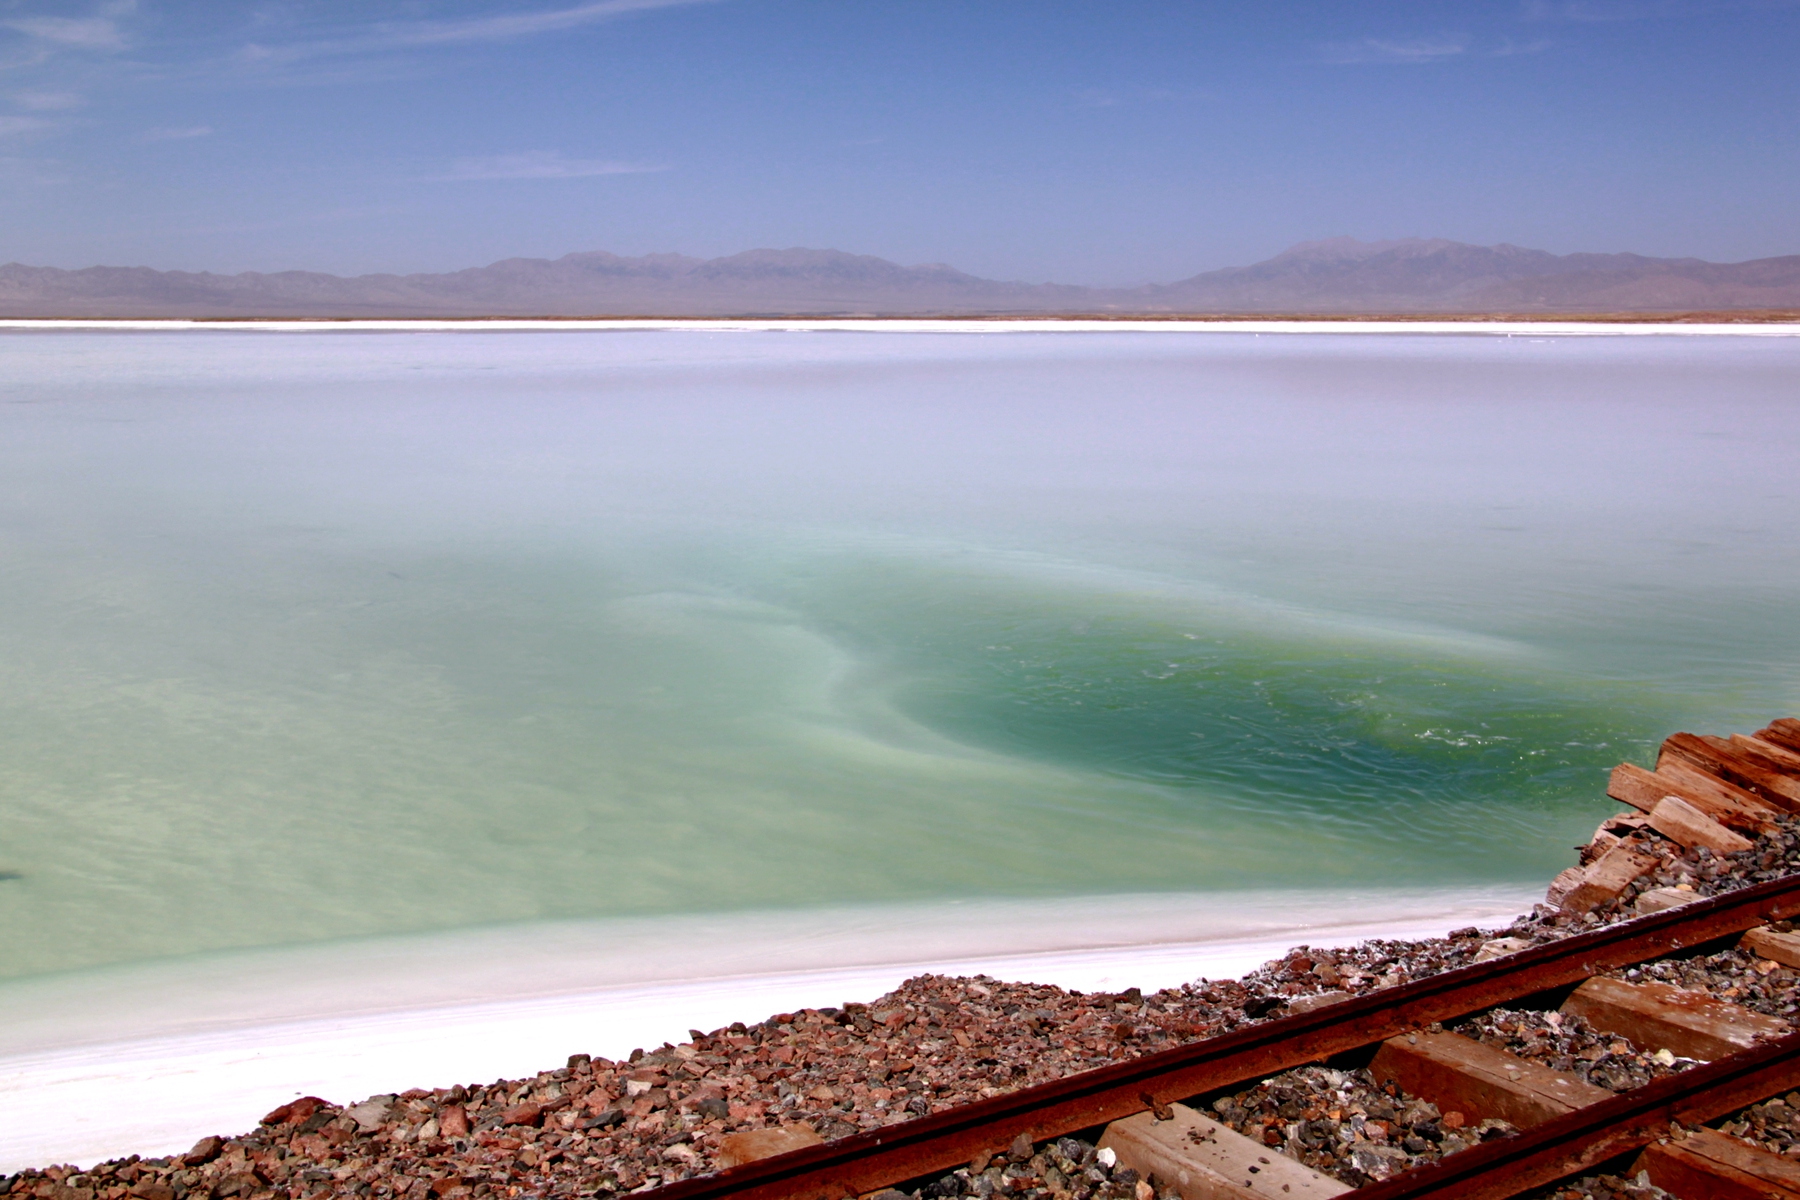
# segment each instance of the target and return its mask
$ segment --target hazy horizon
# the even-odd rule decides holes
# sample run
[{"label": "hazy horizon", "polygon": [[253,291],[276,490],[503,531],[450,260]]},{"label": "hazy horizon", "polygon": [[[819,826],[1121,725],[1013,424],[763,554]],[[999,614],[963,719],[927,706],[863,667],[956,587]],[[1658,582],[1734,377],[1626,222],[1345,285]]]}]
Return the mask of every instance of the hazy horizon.
[{"label": "hazy horizon", "polygon": [[307,272],[206,274],[117,266],[70,270],[0,264],[0,318],[282,318],[666,316],[670,317],[1132,314],[1611,314],[1761,312],[1785,320],[1800,307],[1800,254],[1733,264],[1627,255],[1557,255],[1510,245],[1480,247],[1435,238],[1368,242],[1340,238],[1301,244],[1263,262],[1138,287],[1109,289],[984,279],[943,264],[911,266],[835,250],[756,250],[714,259],[664,254],[629,258],[598,251],[552,258],[514,258],[448,273],[344,276]]},{"label": "hazy horizon", "polygon": [[[270,269],[216,270],[182,266],[148,267],[152,270],[230,275],[296,272],[327,274],[349,279],[384,275],[447,274],[490,267],[516,261],[552,262],[586,256],[609,255],[628,260],[669,258],[701,263],[734,259],[752,255],[813,253],[875,259],[909,269],[943,267],[970,275],[958,263],[939,260],[896,261],[849,246],[756,245],[709,256],[692,255],[679,248],[663,248],[627,255],[605,246],[581,246],[534,255],[514,254],[432,270],[412,272],[378,271],[315,271],[301,267],[279,267]],[[1116,288],[1163,285],[1215,271],[1252,266],[1344,243],[1368,249],[1448,242],[1458,245],[1475,245],[1423,234],[1363,239],[1347,233],[1297,240],[1254,262],[1229,262],[1187,271],[1174,264],[1167,275],[1111,285]],[[1689,254],[1640,255],[1663,261],[1699,261],[1731,266],[1800,254],[1800,241],[1791,249],[1739,260],[1712,260]],[[0,265],[19,265],[77,271],[97,267],[135,269],[149,266],[138,262],[95,262],[73,267],[16,259]],[[994,282],[1101,288],[1105,286],[1058,279],[1024,279],[992,278]],[[1562,255],[1536,246],[1502,243],[1477,247],[1483,249],[1517,249]],[[1635,249],[1622,248],[1604,251],[1576,249],[1567,254],[1639,254]]]}]

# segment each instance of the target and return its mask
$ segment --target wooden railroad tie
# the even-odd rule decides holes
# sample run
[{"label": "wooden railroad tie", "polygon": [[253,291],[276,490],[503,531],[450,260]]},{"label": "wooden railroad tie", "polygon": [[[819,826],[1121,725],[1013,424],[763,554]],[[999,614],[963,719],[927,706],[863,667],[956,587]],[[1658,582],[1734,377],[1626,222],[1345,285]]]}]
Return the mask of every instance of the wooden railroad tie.
[{"label": "wooden railroad tie", "polygon": [[[1368,1067],[1375,1079],[1472,1122],[1497,1118],[1523,1130],[1613,1098],[1614,1092],[1457,1033],[1420,1032],[1384,1040]],[[1148,1112],[1112,1123],[1103,1140],[1129,1168],[1173,1184],[1186,1200],[1266,1200],[1286,1196],[1331,1196],[1354,1190],[1178,1104],[1174,1121],[1158,1121]],[[1644,1050],[1666,1050],[1687,1059],[1723,1058],[1789,1032],[1787,1023],[1705,995],[1657,983],[1633,984],[1598,976],[1577,987],[1560,1008],[1599,1031],[1628,1039]],[[1684,1200],[1800,1199],[1800,1164],[1704,1127],[1649,1143],[1631,1166],[1631,1172],[1647,1171],[1652,1182]],[[1800,938],[1761,928],[1746,935],[1746,943],[1793,948]]]},{"label": "wooden railroad tie", "polygon": [[[1800,875],[1706,898],[1683,886],[1645,889],[1632,902],[1638,918],[1538,945],[1492,943],[1468,965],[1375,994],[1326,994],[1290,1001],[1286,1017],[834,1142],[775,1153],[777,1144],[734,1146],[736,1166],[653,1190],[655,1200],[723,1198],[837,1200],[988,1159],[997,1148],[1031,1143],[1104,1125],[1102,1144],[1127,1166],[1175,1187],[1186,1200],[1299,1200],[1353,1193],[1368,1200],[1502,1200],[1629,1155],[1629,1169],[1684,1200],[1800,1200],[1800,1164],[1705,1126],[1749,1105],[1800,1088],[1800,1037],[1784,1022],[1712,996],[1653,981],[1628,983],[1605,972],[1729,938],[1771,962],[1800,969],[1800,935],[1767,925],[1800,917]],[[1742,851],[1800,809],[1800,720],[1783,718],[1749,736],[1674,735],[1663,742],[1654,771],[1625,763],[1614,770],[1606,793],[1635,810],[1603,821],[1582,861],[1552,883],[1550,900],[1578,915],[1615,900],[1665,860],[1652,850],[1653,835],[1721,856]],[[1355,1190],[1174,1101],[1235,1086],[1373,1044],[1370,1070],[1378,1080],[1469,1120],[1500,1119],[1521,1130]],[[1423,1027],[1572,985],[1560,1010],[1652,1053],[1661,1051],[1699,1064],[1620,1095],[1468,1037]]]}]

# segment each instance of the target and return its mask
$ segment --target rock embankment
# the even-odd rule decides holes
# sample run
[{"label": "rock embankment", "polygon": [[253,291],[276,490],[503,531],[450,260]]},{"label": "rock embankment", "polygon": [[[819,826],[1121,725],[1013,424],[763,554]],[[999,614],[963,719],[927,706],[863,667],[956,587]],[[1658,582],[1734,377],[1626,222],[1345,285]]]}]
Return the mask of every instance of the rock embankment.
[{"label": "rock embankment", "polygon": [[[564,1066],[524,1079],[376,1096],[347,1107],[308,1097],[276,1108],[255,1131],[204,1139],[185,1155],[29,1170],[0,1181],[0,1195],[48,1200],[316,1200],[327,1195],[385,1200],[590,1196],[632,1192],[804,1144],[846,1136],[1280,1016],[1339,996],[1376,990],[1710,894],[1800,871],[1800,820],[1768,816],[1740,848],[1699,845],[1682,824],[1671,834],[1628,814],[1609,820],[1541,905],[1508,927],[1413,942],[1375,940],[1350,949],[1298,948],[1238,981],[1201,981],[1158,992],[1095,995],[986,978],[917,977],[872,1003],[779,1014],[752,1025],[739,1023],[615,1062],[578,1053]],[[1210,1110],[1233,1129],[1349,1184],[1361,1185],[1512,1130],[1502,1123],[1469,1121],[1359,1073],[1310,1066],[1212,1100]],[[1566,1014],[1493,1009],[1449,1028],[1612,1091],[1625,1090],[1689,1065],[1689,1060],[1598,1033]],[[1038,1146],[1020,1145],[924,1185],[915,1195],[1151,1200],[1157,1191],[1089,1143],[1067,1138]],[[1800,1011],[1800,975],[1745,947],[1615,973],[1698,989],[1783,1021]],[[1724,1126],[1780,1154],[1800,1158],[1799,1095],[1740,1113]],[[1634,1182],[1592,1177],[1550,1194],[1565,1196],[1654,1195]]]}]

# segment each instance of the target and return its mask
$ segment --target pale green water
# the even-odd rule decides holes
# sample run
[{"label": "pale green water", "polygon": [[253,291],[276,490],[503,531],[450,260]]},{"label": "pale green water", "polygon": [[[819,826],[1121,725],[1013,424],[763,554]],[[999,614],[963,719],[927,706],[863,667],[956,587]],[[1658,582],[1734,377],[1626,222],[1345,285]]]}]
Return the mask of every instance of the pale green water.
[{"label": "pale green water", "polygon": [[1605,812],[1604,771],[1677,728],[1742,729],[1800,707],[1800,340],[1250,337],[1230,335],[274,334],[0,334],[0,872],[0,977],[199,952],[550,918],[836,906],[931,898],[1547,880]]}]

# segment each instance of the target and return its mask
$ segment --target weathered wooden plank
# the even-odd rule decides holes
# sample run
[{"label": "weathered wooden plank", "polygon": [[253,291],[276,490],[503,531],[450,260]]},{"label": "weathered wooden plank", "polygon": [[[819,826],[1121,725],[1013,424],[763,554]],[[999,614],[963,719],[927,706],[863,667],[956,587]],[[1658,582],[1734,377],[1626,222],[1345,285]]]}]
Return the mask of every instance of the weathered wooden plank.
[{"label": "weathered wooden plank", "polygon": [[1732,740],[1735,744],[1740,738],[1765,754],[1775,754],[1800,767],[1800,748],[1789,741],[1763,736],[1770,731],[1766,730],[1753,735],[1732,735]]},{"label": "weathered wooden plank", "polygon": [[1143,1178],[1155,1176],[1158,1181],[1174,1187],[1185,1200],[1310,1200],[1349,1193],[1354,1189],[1246,1137],[1182,1104],[1169,1104],[1167,1120],[1147,1111],[1112,1122],[1101,1137],[1100,1148],[1113,1150],[1120,1162]]},{"label": "weathered wooden plank", "polygon": [[1789,811],[1800,811],[1800,779],[1790,778],[1762,766],[1738,752],[1725,740],[1678,732],[1664,741],[1658,762],[1659,769],[1669,759],[1683,760],[1704,771],[1752,792]]},{"label": "weathered wooden plank", "polygon": [[1595,1105],[1587,1106],[1512,1137],[1489,1141],[1358,1190],[1356,1200],[1510,1200],[1599,1166],[1629,1152],[1634,1156],[1647,1145],[1670,1137],[1672,1121],[1691,1128],[1725,1116],[1748,1105],[1800,1087],[1800,1035],[1793,1035],[1725,1059],[1664,1077]]},{"label": "weathered wooden plank", "polygon": [[715,1159],[721,1169],[761,1160],[808,1147],[822,1144],[822,1139],[811,1127],[801,1122],[778,1127],[750,1130],[727,1135],[721,1140]]},{"label": "weathered wooden plank", "polygon": [[1759,781],[1754,789],[1760,794],[1779,796],[1800,806],[1800,777],[1789,772],[1782,764],[1770,761],[1758,753],[1741,748],[1728,739],[1709,735],[1699,735],[1698,740],[1712,752],[1730,761],[1733,770],[1747,778],[1752,770],[1758,772]]},{"label": "weathered wooden plank", "polygon": [[1577,865],[1567,868],[1556,876],[1547,888],[1545,903],[1560,909],[1564,906],[1570,895],[1583,881],[1586,871],[1586,866]]},{"label": "weathered wooden plank", "polygon": [[1654,773],[1657,777],[1673,779],[1694,790],[1739,804],[1753,812],[1761,814],[1786,813],[1787,808],[1753,791],[1726,781],[1714,774],[1686,760],[1672,757],[1663,757]]},{"label": "weathered wooden plank", "polygon": [[1716,1059],[1753,1046],[1762,1038],[1778,1037],[1789,1031],[1787,1023],[1702,993],[1653,982],[1633,984],[1601,976],[1579,985],[1561,1007],[1564,1013],[1580,1016],[1598,1030],[1625,1037],[1645,1052],[1666,1048],[1677,1056],[1706,1060]]},{"label": "weathered wooden plank", "polygon": [[1685,891],[1677,887],[1665,887],[1647,890],[1636,897],[1633,904],[1634,910],[1640,914],[1649,914],[1665,911],[1704,899],[1701,895],[1693,891]]},{"label": "weathered wooden plank", "polygon": [[1528,939],[1513,937],[1504,937],[1483,942],[1471,962],[1483,962],[1510,954],[1517,953],[1530,948],[1532,944]]},{"label": "weathered wooden plank", "polygon": [[1739,943],[1742,947],[1767,959],[1788,967],[1800,969],[1800,934],[1779,932],[1766,926],[1747,931]]},{"label": "weathered wooden plank", "polygon": [[1640,848],[1640,844],[1633,840],[1624,840],[1613,846],[1583,870],[1580,879],[1560,902],[1563,911],[1584,914],[1605,903],[1618,897],[1632,882],[1655,869],[1661,861],[1658,857]]},{"label": "weathered wooden plank", "polygon": [[1496,1118],[1525,1129],[1584,1106],[1612,1098],[1612,1093],[1483,1043],[1453,1033],[1416,1033],[1384,1041],[1368,1068],[1377,1081],[1394,1083],[1409,1094],[1427,1099],[1444,1111],[1458,1111],[1471,1120]]},{"label": "weathered wooden plank", "polygon": [[1773,816],[1781,810],[1753,794],[1733,787],[1683,764],[1670,764],[1671,769],[1652,772],[1632,764],[1622,764],[1613,770],[1607,792],[1608,796],[1646,813],[1665,796],[1675,795],[1729,828],[1752,834],[1766,833],[1774,828]]},{"label": "weathered wooden plank", "polygon": [[1667,796],[1657,802],[1648,815],[1649,826],[1687,849],[1702,846],[1718,854],[1731,854],[1750,849],[1753,844],[1748,838],[1733,832],[1692,805],[1676,796]]},{"label": "weathered wooden plank", "polygon": [[1793,811],[1795,800],[1791,780],[1746,756],[1725,739],[1681,732],[1664,739],[1656,760],[1659,771],[1665,763],[1679,763],[1750,793],[1786,811]]},{"label": "weathered wooden plank", "polygon": [[1712,1129],[1704,1128],[1648,1145],[1631,1167],[1631,1173],[1646,1172],[1652,1184],[1684,1200],[1800,1200],[1800,1165]]},{"label": "weathered wooden plank", "polygon": [[1728,740],[1734,749],[1782,774],[1800,777],[1800,753],[1761,739],[1733,733]]},{"label": "weathered wooden plank", "polygon": [[1644,812],[1614,813],[1599,824],[1585,849],[1587,855],[1596,856],[1620,841],[1645,827],[1648,819]]}]

